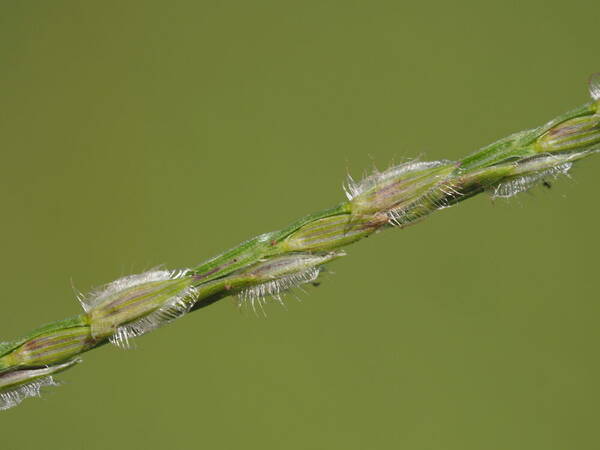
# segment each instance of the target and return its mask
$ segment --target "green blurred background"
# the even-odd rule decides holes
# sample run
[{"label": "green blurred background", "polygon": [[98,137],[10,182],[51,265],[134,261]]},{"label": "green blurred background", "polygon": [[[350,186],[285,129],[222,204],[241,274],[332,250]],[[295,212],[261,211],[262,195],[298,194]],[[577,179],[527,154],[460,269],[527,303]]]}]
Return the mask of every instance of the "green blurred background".
[{"label": "green blurred background", "polygon": [[[171,269],[193,265],[254,235],[281,227],[300,216],[338,203],[346,170],[354,174],[412,157],[456,159],[514,131],[534,126],[588,100],[585,79],[599,68],[598,1],[424,2],[371,1],[89,2],[3,1],[0,13],[1,286],[0,338],[11,339],[42,323],[76,314],[79,309],[69,280],[82,292],[121,276],[164,264]],[[138,350],[123,351],[107,346],[87,354],[83,365],[60,376],[65,385],[0,415],[1,449],[347,449],[597,449],[599,396],[597,263],[600,214],[597,207],[599,158],[590,158],[573,171],[574,181],[560,181],[554,188],[495,203],[483,196],[437,214],[415,227],[388,232],[351,247],[349,257],[330,266],[335,273],[297,302],[290,295],[287,310],[270,305],[267,320],[238,312],[229,298],[138,340]]]}]

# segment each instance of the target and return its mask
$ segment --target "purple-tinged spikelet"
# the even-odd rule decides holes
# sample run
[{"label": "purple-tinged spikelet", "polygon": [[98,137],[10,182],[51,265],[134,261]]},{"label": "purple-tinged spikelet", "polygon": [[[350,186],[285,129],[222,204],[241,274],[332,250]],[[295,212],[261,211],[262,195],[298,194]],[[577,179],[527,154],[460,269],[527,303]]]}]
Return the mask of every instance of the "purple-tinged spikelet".
[{"label": "purple-tinged spikelet", "polygon": [[172,271],[156,270],[122,278],[113,282],[98,290],[81,303],[90,318],[92,336],[96,339],[108,339],[117,346],[128,347],[130,338],[140,336],[185,314],[190,309],[197,294],[196,290],[193,286],[194,281],[192,277],[187,276],[188,270]]}]

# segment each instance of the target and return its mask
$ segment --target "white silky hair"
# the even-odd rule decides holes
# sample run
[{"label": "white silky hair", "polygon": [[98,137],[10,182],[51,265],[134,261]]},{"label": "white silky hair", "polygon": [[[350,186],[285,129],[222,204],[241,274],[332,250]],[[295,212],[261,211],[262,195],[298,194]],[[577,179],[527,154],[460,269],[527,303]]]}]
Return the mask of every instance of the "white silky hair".
[{"label": "white silky hair", "polygon": [[453,163],[446,160],[424,162],[416,160],[413,160],[390,168],[382,172],[377,171],[357,182],[351,175],[347,175],[347,180],[343,187],[344,192],[348,200],[351,201],[358,196],[370,190],[376,186],[392,178],[400,177],[413,172],[417,172],[438,167]]},{"label": "white silky hair", "polygon": [[556,178],[561,175],[568,175],[568,173],[572,167],[572,162],[569,162],[535,173],[515,176],[506,181],[501,182],[494,187],[491,193],[492,198],[509,198],[520,193],[527,191],[536,185],[546,180]]},{"label": "white silky hair", "polygon": [[11,377],[18,378],[19,376],[33,378],[32,381],[17,384],[13,387],[6,388],[0,391],[0,410],[6,410],[18,405],[24,400],[31,397],[41,397],[41,388],[52,386],[58,386],[61,384],[56,382],[52,375],[53,374],[81,362],[81,359],[76,358],[61,364],[34,369],[25,369],[14,372],[9,372],[4,374],[0,374],[0,380],[4,377]]},{"label": "white silky hair", "polygon": [[264,308],[268,298],[274,298],[280,305],[285,306],[281,295],[285,292],[296,287],[299,287],[304,284],[314,282],[318,277],[322,269],[319,267],[312,267],[302,271],[288,275],[247,288],[241,291],[238,295],[238,307],[242,308],[246,306],[250,306],[256,315],[259,307],[263,314],[266,315]]},{"label": "white silky hair", "polygon": [[22,385],[17,386],[0,393],[0,410],[6,410],[18,405],[27,398],[34,397],[41,397],[41,388],[49,386],[57,386],[59,385],[52,376],[47,376]]},{"label": "white silky hair", "polygon": [[592,99],[597,102],[600,101],[600,73],[595,73],[590,77],[589,84],[589,92]]},{"label": "white silky hair", "polygon": [[[134,347],[131,340],[167,324],[189,312],[192,304],[188,299],[197,295],[197,290],[192,287],[188,287],[180,293],[174,296],[161,307],[145,316],[127,324],[117,327],[113,335],[109,338],[109,342],[120,348],[127,349]],[[182,269],[170,271],[153,269],[142,273],[126,276],[109,283],[95,290],[87,296],[78,295],[78,299],[86,313],[100,306],[105,301],[125,290],[148,283],[181,279],[189,273],[190,269]]]},{"label": "white silky hair", "polygon": [[188,313],[194,303],[188,300],[197,296],[197,289],[193,287],[189,287],[181,293],[172,297],[167,303],[149,314],[130,323],[117,327],[113,335],[108,339],[112,344],[120,348],[129,349],[133,347],[132,339],[143,335],[158,328],[168,324]]},{"label": "white silky hair", "polygon": [[183,269],[170,271],[168,270],[158,270],[154,269],[138,274],[130,275],[118,279],[96,289],[86,296],[81,294],[77,296],[85,312],[89,312],[104,301],[116,294],[126,289],[146,283],[172,280],[181,278],[189,273],[189,269]]}]

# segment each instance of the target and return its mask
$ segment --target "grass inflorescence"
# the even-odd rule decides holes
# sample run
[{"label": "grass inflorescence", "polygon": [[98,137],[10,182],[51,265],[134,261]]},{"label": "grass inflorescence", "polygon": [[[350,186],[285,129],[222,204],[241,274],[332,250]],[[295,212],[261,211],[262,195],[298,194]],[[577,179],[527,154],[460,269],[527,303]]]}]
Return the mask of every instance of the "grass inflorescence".
[{"label": "grass inflorescence", "polygon": [[344,188],[347,200],[332,208],[304,217],[284,229],[260,235],[195,267],[175,271],[155,270],[122,278],[78,299],[84,309],[79,315],[43,326],[18,339],[0,344],[0,410],[18,405],[24,398],[38,396],[43,387],[57,385],[54,375],[78,364],[81,354],[108,343],[129,348],[133,339],[227,296],[237,296],[240,308],[246,306],[257,312],[263,311],[268,297],[282,303],[281,294],[291,289],[317,280],[324,265],[346,254],[339,249],[383,229],[410,226],[435,211],[450,207],[475,195],[487,192],[493,197],[510,197],[568,172],[575,163],[600,150],[600,73],[590,78],[589,89],[591,102],[559,116],[542,126],[514,134],[487,146],[459,161],[407,162],[370,175],[359,182],[349,177]]}]

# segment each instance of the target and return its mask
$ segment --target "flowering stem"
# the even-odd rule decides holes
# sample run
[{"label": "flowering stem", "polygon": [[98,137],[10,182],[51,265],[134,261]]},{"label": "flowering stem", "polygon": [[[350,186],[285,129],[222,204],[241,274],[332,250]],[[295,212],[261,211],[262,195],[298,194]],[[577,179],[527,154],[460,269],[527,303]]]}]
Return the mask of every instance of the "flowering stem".
[{"label": "flowering stem", "polygon": [[332,208],[303,217],[282,230],[266,233],[249,240],[193,268],[176,271],[156,270],[119,279],[80,299],[84,312],[76,316],[46,325],[16,340],[0,344],[0,409],[11,408],[25,398],[39,395],[41,387],[56,384],[52,375],[76,365],[81,354],[109,342],[121,347],[129,347],[130,340],[227,296],[237,295],[240,306],[248,305],[262,311],[267,298],[272,297],[281,302],[280,294],[296,286],[316,281],[324,264],[346,255],[339,249],[371,234],[391,227],[412,225],[433,212],[456,204],[482,192],[487,192],[494,197],[509,197],[569,171],[573,163],[600,150],[600,75],[593,75],[590,81],[591,102],[564,114],[539,127],[508,136],[459,161],[409,162],[373,174],[359,182],[350,178],[345,188],[347,200]]}]

